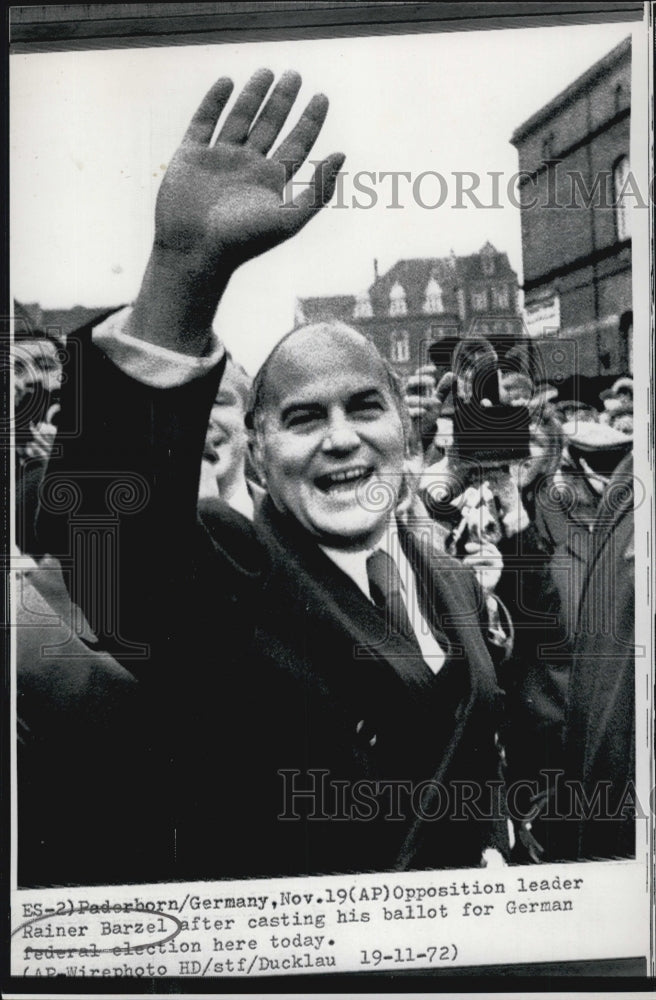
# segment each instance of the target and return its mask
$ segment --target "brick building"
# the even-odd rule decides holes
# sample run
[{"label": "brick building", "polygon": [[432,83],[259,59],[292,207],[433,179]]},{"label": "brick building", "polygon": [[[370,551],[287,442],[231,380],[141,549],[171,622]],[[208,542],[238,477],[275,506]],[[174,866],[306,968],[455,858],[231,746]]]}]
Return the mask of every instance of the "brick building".
[{"label": "brick building", "polygon": [[430,346],[446,337],[479,334],[491,339],[502,356],[524,334],[518,308],[518,281],[505,253],[499,252],[489,242],[477,253],[470,256],[400,260],[385,274],[379,276],[375,262],[375,280],[369,288],[360,294],[303,298],[296,300],[295,327],[324,320],[338,319],[356,328],[372,338],[400,375],[407,375],[426,362]]},{"label": "brick building", "polygon": [[530,336],[541,339],[540,349],[533,354],[542,358],[549,378],[556,379],[579,373],[606,380],[632,371],[631,235],[627,199],[633,197],[629,168],[631,45],[628,37],[519,127],[510,138],[519,155],[522,241],[526,327]]}]

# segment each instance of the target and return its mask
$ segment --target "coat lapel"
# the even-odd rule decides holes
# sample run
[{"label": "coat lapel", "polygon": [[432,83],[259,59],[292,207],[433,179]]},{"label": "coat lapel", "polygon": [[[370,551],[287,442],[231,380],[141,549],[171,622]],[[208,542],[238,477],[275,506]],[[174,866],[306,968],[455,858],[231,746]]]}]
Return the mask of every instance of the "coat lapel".
[{"label": "coat lapel", "polygon": [[366,598],[358,586],[289,518],[279,514],[268,497],[262,505],[256,526],[269,550],[273,552],[277,570],[296,593],[296,604],[305,608],[309,628],[313,620],[329,620],[332,628],[336,629],[353,652],[353,659],[362,663],[375,663],[393,672],[412,698],[421,701],[433,690],[435,677],[423,659],[417,655],[412,644],[399,635],[389,635],[385,614]]}]

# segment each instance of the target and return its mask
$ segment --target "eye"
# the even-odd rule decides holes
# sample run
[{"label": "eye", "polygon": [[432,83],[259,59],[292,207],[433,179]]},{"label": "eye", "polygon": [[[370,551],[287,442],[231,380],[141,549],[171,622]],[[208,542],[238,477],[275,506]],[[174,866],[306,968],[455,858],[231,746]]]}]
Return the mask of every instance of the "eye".
[{"label": "eye", "polygon": [[381,412],[384,412],[385,408],[384,402],[378,394],[371,394],[365,396],[354,398],[349,405],[349,410],[351,413],[367,415],[369,414],[374,415]]},{"label": "eye", "polygon": [[227,391],[219,391],[213,405],[216,406],[231,406],[236,405],[236,397],[231,392]]},{"label": "eye", "polygon": [[285,420],[285,426],[288,428],[296,428],[298,429],[307,428],[315,424],[321,420],[322,416],[320,410],[310,409],[299,409],[288,414]]}]

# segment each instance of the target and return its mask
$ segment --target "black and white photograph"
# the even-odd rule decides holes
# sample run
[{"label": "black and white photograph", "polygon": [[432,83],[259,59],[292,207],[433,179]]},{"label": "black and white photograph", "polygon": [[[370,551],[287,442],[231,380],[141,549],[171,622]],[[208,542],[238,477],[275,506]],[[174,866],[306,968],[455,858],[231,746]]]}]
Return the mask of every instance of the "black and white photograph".
[{"label": "black and white photograph", "polygon": [[10,644],[10,981],[7,997],[111,984],[110,992],[143,993],[274,989],[393,977],[401,991],[460,975],[597,976],[635,983],[652,974],[653,718],[653,493],[651,389],[650,222],[653,212],[649,5],[578,5],[566,16],[550,4],[327,4],[84,4],[12,8],[10,71]]}]

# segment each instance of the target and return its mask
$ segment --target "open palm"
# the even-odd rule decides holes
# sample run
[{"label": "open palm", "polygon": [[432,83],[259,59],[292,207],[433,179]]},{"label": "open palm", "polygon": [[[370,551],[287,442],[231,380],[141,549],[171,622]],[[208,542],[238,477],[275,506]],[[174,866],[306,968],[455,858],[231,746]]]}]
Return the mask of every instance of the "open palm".
[{"label": "open palm", "polygon": [[285,240],[302,228],[332,196],[343,155],[333,154],[317,165],[311,183],[294,202],[282,200],[284,187],[304,163],[322,127],[329,103],[322,94],[311,99],[298,123],[272,155],[268,156],[294,103],[302,82],[299,75],[290,71],[282,76],[264,104],[274,76],[269,70],[260,70],[252,77],[237,98],[213,143],[215,129],[232,91],[232,82],[223,77],[211,88],[198,109],[166,173],[157,199],[155,241],[158,250],[183,256],[195,273],[206,274],[219,267],[234,267]]}]

